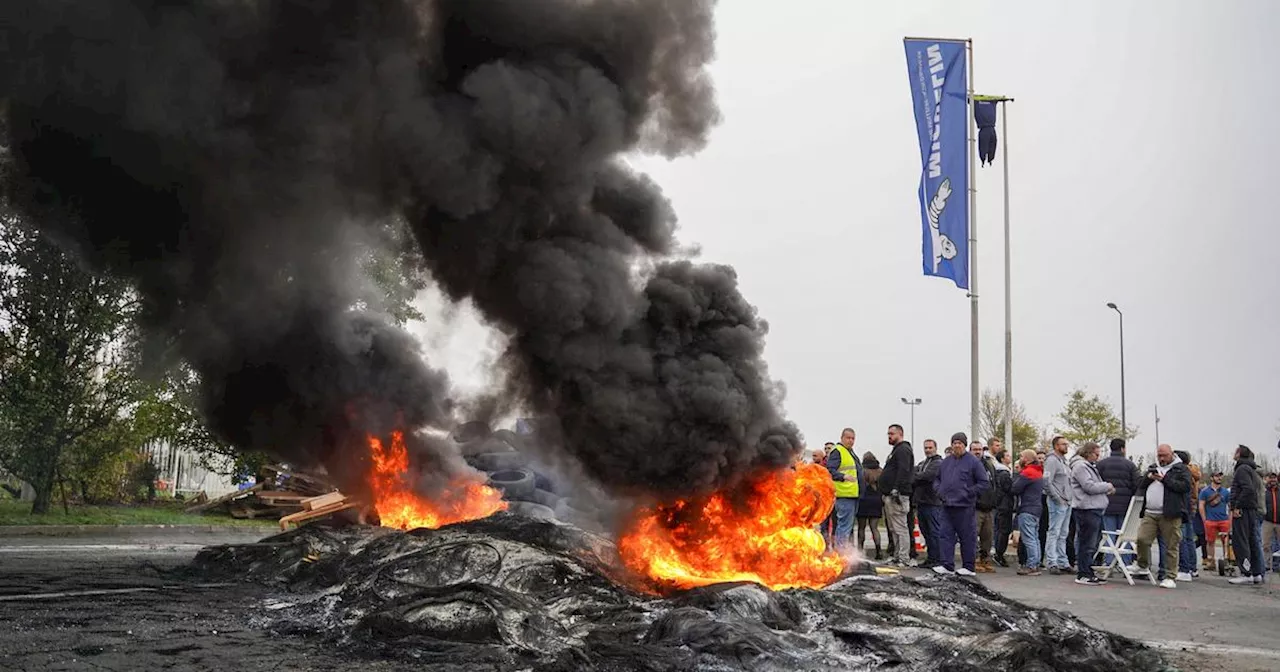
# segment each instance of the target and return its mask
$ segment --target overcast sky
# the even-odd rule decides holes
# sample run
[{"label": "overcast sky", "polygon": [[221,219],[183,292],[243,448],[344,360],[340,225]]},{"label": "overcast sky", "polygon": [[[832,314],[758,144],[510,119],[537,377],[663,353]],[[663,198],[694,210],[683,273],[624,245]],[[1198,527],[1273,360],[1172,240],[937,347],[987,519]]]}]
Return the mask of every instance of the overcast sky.
[{"label": "overcast sky", "polygon": [[[903,395],[924,399],[916,414],[916,443],[969,429],[969,301],[949,280],[922,276],[918,186],[919,160],[902,39],[904,35],[974,38],[976,92],[1014,96],[1009,123],[1012,216],[1014,395],[1037,423],[1051,424],[1073,386],[1081,386],[1120,406],[1118,317],[1104,305],[1113,300],[1125,311],[1128,419],[1141,432],[1133,444],[1154,451],[1154,405],[1160,405],[1160,439],[1180,449],[1230,451],[1238,442],[1275,453],[1280,411],[1280,193],[1277,58],[1271,44],[1280,19],[1280,2],[966,2],[854,3],[837,0],[799,0],[787,3],[731,0],[718,8],[718,58],[712,70],[724,119],[701,154],[673,161],[644,157],[633,162],[660,182],[680,215],[682,240],[701,245],[704,259],[736,266],[745,293],[772,326],[766,352],[772,375],[788,385],[787,411],[813,446],[834,438],[845,424],[859,429],[859,448],[885,456],[884,428],[891,422],[909,425]],[[977,174],[982,387],[1003,387],[1003,266],[1000,162]],[[480,366],[474,333],[450,335],[451,370]]]}]

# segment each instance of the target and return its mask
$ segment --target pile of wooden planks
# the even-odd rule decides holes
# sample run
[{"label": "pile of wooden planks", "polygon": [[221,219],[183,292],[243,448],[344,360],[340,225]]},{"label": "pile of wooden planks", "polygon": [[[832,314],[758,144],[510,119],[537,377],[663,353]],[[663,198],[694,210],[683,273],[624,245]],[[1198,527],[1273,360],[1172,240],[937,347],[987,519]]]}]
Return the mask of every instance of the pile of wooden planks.
[{"label": "pile of wooden planks", "polygon": [[344,497],[332,486],[319,476],[289,470],[279,465],[268,465],[260,471],[257,484],[249,488],[196,504],[185,509],[189,513],[220,512],[244,519],[286,517],[293,514],[310,510],[305,502],[316,497]]},{"label": "pile of wooden planks", "polygon": [[[323,518],[342,511],[355,508],[364,508],[364,504],[339,492],[336,491],[305,499],[301,502],[303,510],[281,517],[279,523],[282,530],[287,530],[290,523],[300,525],[307,521]],[[365,522],[365,516],[362,510],[359,515],[360,522]]]}]

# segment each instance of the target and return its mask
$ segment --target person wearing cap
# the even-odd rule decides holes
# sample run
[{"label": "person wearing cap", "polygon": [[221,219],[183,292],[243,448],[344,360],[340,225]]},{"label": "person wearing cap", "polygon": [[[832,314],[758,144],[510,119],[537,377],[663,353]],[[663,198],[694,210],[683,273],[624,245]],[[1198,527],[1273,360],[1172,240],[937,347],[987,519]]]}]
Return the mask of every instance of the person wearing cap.
[{"label": "person wearing cap", "polygon": [[1224,472],[1218,471],[1211,475],[1209,484],[1202,488],[1198,494],[1198,508],[1204,525],[1205,533],[1206,547],[1212,547],[1216,545],[1220,534],[1230,534],[1231,522],[1229,511],[1230,497],[1230,489],[1223,486]]},{"label": "person wearing cap", "polygon": [[[967,436],[961,431],[952,436],[949,454],[941,463],[933,486],[943,508],[941,519],[940,552],[941,565],[933,568],[936,573],[975,576],[977,535],[976,526],[976,505],[978,497],[991,486],[987,471],[980,460],[966,450]],[[958,539],[961,549],[962,565],[960,569],[955,569],[955,547]]]}]

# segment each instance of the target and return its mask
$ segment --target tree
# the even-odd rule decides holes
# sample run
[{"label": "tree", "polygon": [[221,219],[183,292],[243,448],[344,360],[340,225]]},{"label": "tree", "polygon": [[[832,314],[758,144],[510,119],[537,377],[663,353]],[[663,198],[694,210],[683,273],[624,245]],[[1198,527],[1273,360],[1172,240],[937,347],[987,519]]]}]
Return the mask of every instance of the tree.
[{"label": "tree", "polygon": [[428,285],[428,277],[420,251],[414,243],[407,224],[403,219],[394,218],[373,230],[373,237],[359,252],[360,266],[375,286],[377,296],[371,297],[377,308],[386,311],[399,325],[411,320],[423,320],[424,316],[413,303],[417,297]]},{"label": "tree", "polygon": [[0,211],[0,465],[31,484],[35,491],[32,513],[46,513],[68,449],[85,444],[129,413],[141,389],[134,372],[132,314],[137,305],[125,282],[90,273],[49,241],[36,233],[10,211]]},{"label": "tree", "polygon": [[1104,445],[1112,438],[1121,437],[1128,439],[1136,435],[1136,427],[1130,427],[1127,432],[1122,429],[1121,422],[1110,405],[1096,395],[1087,395],[1083,389],[1076,388],[1068,396],[1068,400],[1062,411],[1056,417],[1055,431],[1077,446],[1089,441]]},{"label": "tree", "polygon": [[[980,428],[984,437],[1003,439],[1005,422],[1005,399],[1003,393],[987,388],[981,396],[979,410]],[[1013,454],[1011,459],[1017,459],[1017,454],[1026,449],[1035,450],[1038,444],[1039,430],[1035,423],[1029,420],[1024,407],[1015,400],[1013,407]]]}]

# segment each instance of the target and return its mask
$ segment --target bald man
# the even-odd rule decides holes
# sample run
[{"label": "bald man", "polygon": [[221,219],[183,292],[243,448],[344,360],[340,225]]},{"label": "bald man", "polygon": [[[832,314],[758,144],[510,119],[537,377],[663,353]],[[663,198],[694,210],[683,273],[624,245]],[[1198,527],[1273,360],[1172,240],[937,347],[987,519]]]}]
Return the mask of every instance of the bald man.
[{"label": "bald man", "polygon": [[1192,487],[1190,472],[1185,464],[1175,456],[1169,444],[1161,444],[1157,450],[1157,461],[1145,471],[1140,489],[1145,498],[1143,514],[1137,541],[1137,570],[1134,576],[1150,576],[1149,562],[1151,545],[1158,536],[1165,546],[1165,567],[1168,573],[1159,577],[1161,587],[1171,589],[1177,587],[1172,573],[1177,571],[1183,521],[1189,519],[1189,493]]}]

